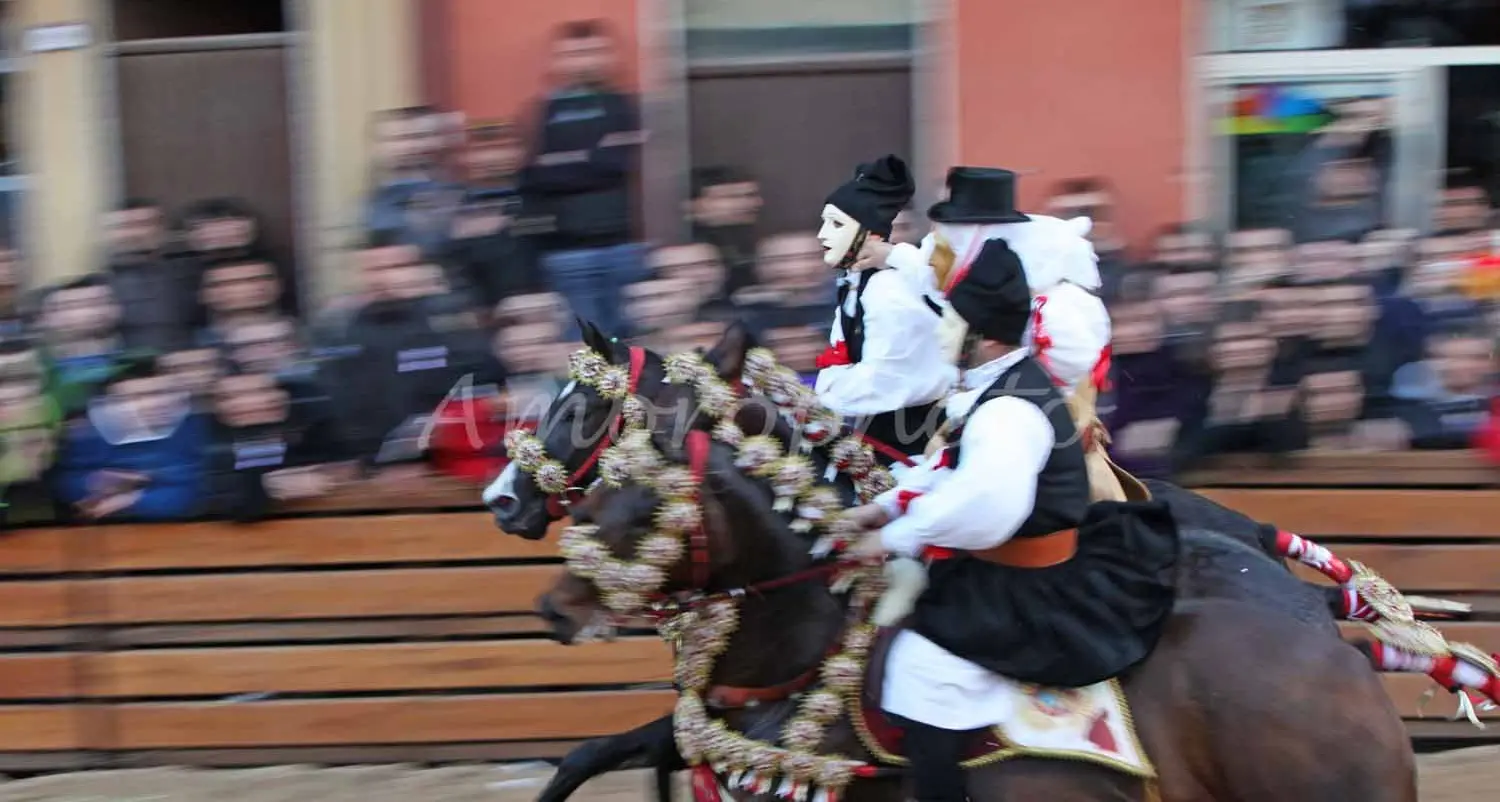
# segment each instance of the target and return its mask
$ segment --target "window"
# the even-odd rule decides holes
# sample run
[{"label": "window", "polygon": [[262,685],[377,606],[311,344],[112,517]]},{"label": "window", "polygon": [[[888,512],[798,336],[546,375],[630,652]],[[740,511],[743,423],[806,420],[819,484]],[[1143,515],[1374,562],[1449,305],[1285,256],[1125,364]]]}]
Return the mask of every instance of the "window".
[{"label": "window", "polygon": [[[1228,138],[1232,173],[1234,178],[1232,225],[1235,229],[1312,227],[1326,221],[1314,213],[1329,197],[1337,197],[1342,207],[1366,210],[1370,219],[1360,222],[1374,228],[1385,221],[1394,151],[1391,135],[1390,85],[1374,81],[1321,83],[1248,83],[1230,87],[1218,117],[1218,134]],[[1296,232],[1300,239],[1339,238],[1338,232],[1306,230]]]},{"label": "window", "polygon": [[1211,52],[1233,52],[1291,50],[1485,46],[1500,45],[1500,0],[1211,0],[1208,38]]},{"label": "window", "polygon": [[286,29],[284,3],[279,0],[113,0],[114,35],[117,42],[197,36],[213,36],[280,32]]},{"label": "window", "polygon": [[1492,205],[1500,202],[1500,65],[1458,66],[1448,68],[1448,82],[1446,156],[1447,184],[1482,188],[1486,194],[1483,201]]},{"label": "window", "polygon": [[685,0],[686,45],[689,59],[737,58],[864,53],[905,53],[913,49],[914,4],[907,0],[729,0]]}]

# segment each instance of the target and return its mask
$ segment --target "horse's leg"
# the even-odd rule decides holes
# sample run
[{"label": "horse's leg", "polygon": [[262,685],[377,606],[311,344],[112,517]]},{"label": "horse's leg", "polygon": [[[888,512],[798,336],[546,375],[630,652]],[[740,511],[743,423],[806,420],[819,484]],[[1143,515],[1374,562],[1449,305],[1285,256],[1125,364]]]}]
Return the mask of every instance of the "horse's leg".
[{"label": "horse's leg", "polygon": [[671,715],[626,732],[612,736],[590,740],[570,751],[560,763],[554,776],[538,797],[536,802],[563,802],[588,780],[610,771],[650,767],[656,770],[655,781],[659,802],[672,802],[671,774],[685,766],[676,749]]},{"label": "horse's leg", "polygon": [[1276,613],[1224,599],[1190,599],[1181,601],[1155,653],[1125,681],[1143,743],[1161,773],[1161,796],[1164,802],[1201,799],[1205,788],[1213,799],[1264,802],[1305,799],[1323,802],[1416,802],[1415,763],[1407,733],[1380,681],[1361,654],[1317,628],[1300,625]]}]

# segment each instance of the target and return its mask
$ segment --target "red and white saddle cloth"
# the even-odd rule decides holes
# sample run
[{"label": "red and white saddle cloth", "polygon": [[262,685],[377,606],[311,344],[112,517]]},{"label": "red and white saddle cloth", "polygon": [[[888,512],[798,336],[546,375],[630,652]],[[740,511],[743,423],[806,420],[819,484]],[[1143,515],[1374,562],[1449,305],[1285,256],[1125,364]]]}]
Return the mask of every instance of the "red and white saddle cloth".
[{"label": "red and white saddle cloth", "polygon": [[[995,693],[1003,694],[1010,711],[1002,724],[972,732],[964,763],[965,768],[976,768],[1015,758],[1042,758],[1090,762],[1140,779],[1155,779],[1156,770],[1138,738],[1128,701],[1118,680],[1111,680],[1079,689],[1045,688],[1020,682],[1003,682]],[[859,699],[858,715],[850,715],[862,744],[884,764],[906,766],[902,743],[905,733],[881,711],[880,691],[883,663],[896,630],[886,630],[871,651]]]}]

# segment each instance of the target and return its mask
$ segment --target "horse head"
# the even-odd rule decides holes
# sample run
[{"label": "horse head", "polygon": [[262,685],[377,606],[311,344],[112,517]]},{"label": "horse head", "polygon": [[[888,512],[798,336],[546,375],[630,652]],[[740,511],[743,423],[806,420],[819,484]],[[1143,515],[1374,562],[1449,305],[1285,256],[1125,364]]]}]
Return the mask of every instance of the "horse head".
[{"label": "horse head", "polygon": [[627,397],[638,394],[646,398],[663,386],[662,358],[643,348],[623,346],[588,323],[581,322],[585,348],[575,353],[570,365],[570,380],[550,406],[539,423],[535,438],[519,445],[514,441],[506,443],[512,459],[503,472],[483,491],[483,502],[493,512],[498,527],[507,533],[534,540],[544,538],[550,524],[567,516],[569,507],[581,499],[585,489],[597,479],[597,457],[623,428]]},{"label": "horse head", "polygon": [[[675,418],[681,431],[710,422],[679,402],[683,394],[672,392],[665,379],[662,357],[646,349],[621,345],[588,323],[580,322],[585,349],[575,354],[569,382],[547,410],[536,432],[542,454],[523,454],[515,460],[484,490],[483,499],[502,531],[528,539],[544,538],[550,524],[567,516],[569,510],[598,478],[597,459],[623,429],[627,410],[618,385],[622,375],[635,402],[628,422],[636,426],[645,418]],[[706,358],[733,388],[740,386],[746,356],[757,344],[745,325],[732,324]],[[768,404],[740,404],[733,414],[737,423],[748,431],[765,431],[776,424],[774,407]],[[558,477],[539,477],[538,468],[547,463],[561,467],[567,478],[560,489]],[[585,374],[598,371],[601,364],[615,374],[601,391],[599,377]],[[541,487],[539,481],[551,482],[551,492]],[[559,469],[551,466],[545,470],[555,474]],[[538,451],[536,444],[521,448]]]},{"label": "horse head", "polygon": [[[628,432],[603,458],[603,486],[575,511],[575,522],[559,544],[569,569],[542,600],[541,611],[559,639],[568,642],[605,621],[635,623],[716,599],[774,587],[814,565],[806,521],[830,525],[844,505],[836,490],[822,481],[814,461],[795,450],[787,453],[792,431],[770,403],[745,403],[739,398],[731,423],[762,422],[766,429],[725,431],[726,419],[713,416],[654,415],[651,427]],[[655,400],[666,407],[699,410],[715,406],[703,396],[724,396],[733,353],[718,353],[717,370],[698,361],[697,381],[668,383]],[[807,586],[821,595],[827,592],[821,581]],[[674,358],[667,358],[667,373],[672,376]]]}]

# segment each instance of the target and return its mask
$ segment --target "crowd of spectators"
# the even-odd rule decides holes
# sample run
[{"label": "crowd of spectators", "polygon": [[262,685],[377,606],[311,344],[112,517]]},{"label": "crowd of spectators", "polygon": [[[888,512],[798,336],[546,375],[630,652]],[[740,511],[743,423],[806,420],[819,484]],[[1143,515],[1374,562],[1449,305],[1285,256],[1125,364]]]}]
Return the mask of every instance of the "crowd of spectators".
[{"label": "crowd of spectators", "polygon": [[[0,527],[43,521],[169,520],[213,516],[248,521],[358,481],[373,493],[408,490],[436,473],[482,483],[502,469],[505,430],[534,421],[554,396],[581,317],[615,336],[664,351],[711,346],[732,321],[745,321],[790,365],[811,379],[831,323],[834,285],[813,232],[776,234],[760,230],[761,197],[756,177],[726,166],[694,172],[688,243],[653,247],[636,240],[631,200],[641,134],[633,97],[612,88],[610,35],[594,22],[567,25],[553,45],[558,84],[520,123],[468,123],[459,115],[420,107],[381,113],[372,125],[376,176],[348,262],[357,290],[317,310],[298,310],[285,291],[287,272],[266,255],[256,211],[233,199],[209,199],[177,211],[135,199],[105,216],[99,233],[108,255],[96,273],[25,295],[18,285],[20,253],[0,248]],[[1162,230],[1146,254],[1129,254],[1113,227],[1116,198],[1107,181],[1082,178],[1057,185],[1045,213],[1089,217],[1115,325],[1113,388],[1105,407],[1119,461],[1144,475],[1172,475],[1218,453],[1468,448],[1496,435],[1496,334],[1500,326],[1500,224],[1479,188],[1457,184],[1444,193],[1433,234],[1373,227],[1327,239],[1303,226],[1242,230],[1220,237],[1186,224]],[[925,233],[910,212],[897,220],[895,240],[916,243]]]},{"label": "crowd of spectators", "polygon": [[[1106,246],[1100,248],[1114,324],[1115,393],[1109,416],[1117,459],[1141,473],[1167,476],[1199,465],[1209,455],[1252,452],[1281,457],[1305,450],[1368,451],[1494,447],[1500,394],[1496,348],[1500,322],[1500,223],[1480,188],[1456,183],[1444,192],[1432,233],[1374,227],[1335,239],[1321,239],[1286,228],[1240,229],[1220,238],[1190,226],[1172,226],[1159,233],[1147,259],[1133,262]],[[1093,211],[1108,220],[1108,188],[1097,180],[1081,186],[1095,197]],[[1076,185],[1059,194],[1055,210],[1067,214],[1083,193]]]}]

